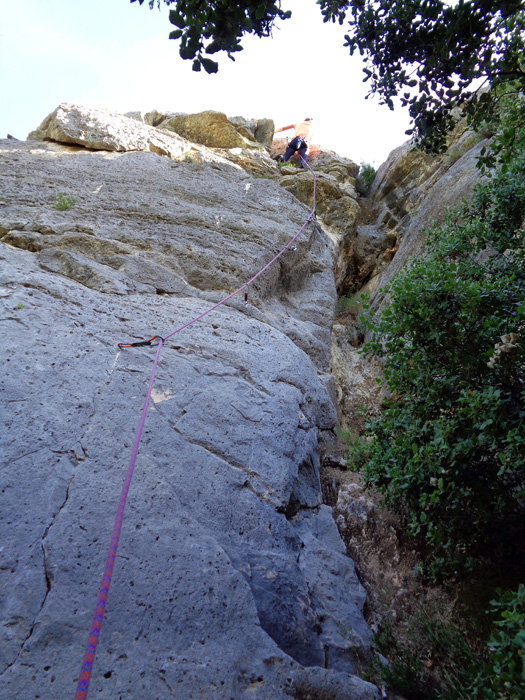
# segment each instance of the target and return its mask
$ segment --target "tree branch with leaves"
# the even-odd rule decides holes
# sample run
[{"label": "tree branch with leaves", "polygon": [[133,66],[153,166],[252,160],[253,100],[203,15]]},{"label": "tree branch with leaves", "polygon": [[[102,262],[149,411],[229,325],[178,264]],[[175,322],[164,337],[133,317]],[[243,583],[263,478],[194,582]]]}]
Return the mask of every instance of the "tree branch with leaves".
[{"label": "tree branch with leaves", "polygon": [[[493,88],[510,83],[525,91],[525,0],[459,0],[454,5],[438,0],[317,0],[324,21],[348,25],[348,33],[343,36],[351,56],[358,52],[365,60],[365,82],[370,83],[370,95],[378,94],[383,103],[393,109],[395,97],[408,109],[413,121],[411,133],[419,145],[434,153],[444,150],[447,135],[459,118],[458,107],[475,126],[495,114],[494,93],[479,88],[489,85]],[[176,27],[168,36],[181,42],[179,52],[183,59],[192,60],[194,70],[216,73],[220,64],[209,57],[223,51],[231,60],[243,48],[241,42],[244,35],[251,34],[262,38],[271,36],[277,20],[290,19],[292,12],[282,9],[280,1],[266,0],[149,0],[149,7],[170,5],[169,20]]]},{"label": "tree branch with leaves", "polygon": [[[241,39],[245,34],[253,34],[259,37],[270,37],[276,19],[286,19],[291,17],[291,11],[286,12],[281,9],[281,3],[268,0],[242,0],[235,2],[228,0],[213,0],[209,3],[202,0],[164,0],[165,5],[175,6],[169,11],[169,22],[177,28],[169,34],[169,38],[180,40],[180,56],[184,59],[193,61],[193,70],[198,71],[202,68],[209,73],[217,73],[219,64],[207,56],[223,51],[231,60],[235,60],[233,54],[242,50]],[[160,8],[161,0],[149,0],[150,9],[156,5]],[[145,0],[138,0],[141,5]]]}]

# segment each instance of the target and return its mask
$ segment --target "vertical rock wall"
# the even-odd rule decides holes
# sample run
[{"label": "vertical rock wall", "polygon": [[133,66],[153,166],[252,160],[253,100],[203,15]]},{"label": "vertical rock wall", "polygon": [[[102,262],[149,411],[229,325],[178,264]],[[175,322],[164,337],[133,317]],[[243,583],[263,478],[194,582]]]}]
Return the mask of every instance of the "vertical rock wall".
[{"label": "vertical rock wall", "polygon": [[476,164],[479,153],[487,141],[481,141],[471,132],[465,132],[454,138],[444,156],[435,157],[413,150],[410,143],[406,143],[393,151],[387,160],[379,169],[367,197],[360,201],[361,210],[355,226],[355,235],[344,237],[339,251],[336,276],[339,293],[354,298],[348,313],[342,315],[333,328],[332,368],[337,388],[339,421],[346,429],[358,430],[360,406],[377,411],[381,398],[381,391],[375,382],[382,370],[377,362],[371,363],[359,353],[364,337],[359,331],[359,306],[357,302],[362,294],[368,295],[372,307],[376,309],[388,302],[382,290],[400,270],[410,263],[410,258],[420,253],[426,237],[426,230],[436,221],[442,220],[448,209],[459,205],[464,198],[468,198],[480,177]]},{"label": "vertical rock wall", "polygon": [[[199,314],[251,277],[297,232],[309,209],[271,179],[251,177],[234,161],[243,155],[193,147],[161,131],[165,153],[127,152],[121,141],[133,133],[140,150],[149,150],[158,135],[130,119],[111,121],[113,152],[83,149],[81,134],[97,132],[97,149],[104,143],[104,115],[64,109],[48,121],[68,129],[68,146],[39,142],[0,141],[0,293],[4,368],[0,381],[7,407],[2,416],[1,488],[2,503],[0,697],[62,699],[73,695],[105,560],[116,507],[152,365],[152,348],[119,351],[115,344],[165,334]],[[370,633],[361,614],[365,597],[328,509],[320,503],[319,433],[333,430],[337,418],[331,396],[330,334],[335,298],[332,268],[333,245],[315,223],[307,225],[291,249],[250,290],[247,305],[238,297],[164,344],[124,520],[124,526],[89,695],[104,698],[288,698],[379,698],[378,689],[354,677],[370,656]],[[71,208],[57,209],[59,192],[70,198]],[[42,128],[38,138],[63,138]]]}]

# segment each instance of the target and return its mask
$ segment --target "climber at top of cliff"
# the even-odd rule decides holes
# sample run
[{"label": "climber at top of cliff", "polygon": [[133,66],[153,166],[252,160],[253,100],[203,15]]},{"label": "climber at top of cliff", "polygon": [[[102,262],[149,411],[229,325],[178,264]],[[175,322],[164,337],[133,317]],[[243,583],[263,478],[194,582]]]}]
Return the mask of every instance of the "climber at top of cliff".
[{"label": "climber at top of cliff", "polygon": [[298,151],[301,161],[299,166],[305,168],[307,161],[307,156],[313,131],[313,118],[305,118],[303,121],[277,129],[275,133],[283,132],[290,129],[294,129],[294,138],[288,144],[285,152],[281,159],[282,162],[287,162],[294,153]]}]

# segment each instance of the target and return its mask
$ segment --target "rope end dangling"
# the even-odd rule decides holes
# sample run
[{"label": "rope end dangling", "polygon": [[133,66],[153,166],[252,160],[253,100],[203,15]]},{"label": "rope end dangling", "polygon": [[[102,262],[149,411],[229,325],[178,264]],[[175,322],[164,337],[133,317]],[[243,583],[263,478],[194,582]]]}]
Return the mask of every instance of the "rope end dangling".
[{"label": "rope end dangling", "polygon": [[127,348],[145,346],[152,346],[157,338],[160,342],[164,342],[164,338],[158,335],[156,335],[148,340],[139,342],[131,343],[118,343],[119,349],[123,349]]}]

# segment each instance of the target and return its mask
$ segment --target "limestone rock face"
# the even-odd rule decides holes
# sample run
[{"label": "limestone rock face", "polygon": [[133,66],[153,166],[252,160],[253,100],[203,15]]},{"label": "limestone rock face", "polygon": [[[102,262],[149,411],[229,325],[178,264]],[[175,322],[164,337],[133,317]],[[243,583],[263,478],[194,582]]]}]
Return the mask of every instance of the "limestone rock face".
[{"label": "limestone rock face", "polygon": [[166,135],[134,119],[96,109],[64,103],[45,119],[37,129],[29,134],[28,139],[39,141],[54,141],[66,144],[76,144],[93,150],[124,151],[138,150],[143,151],[152,151],[159,154],[174,157],[180,156],[191,149],[191,143],[176,135]]},{"label": "limestone rock face", "polygon": [[[243,148],[247,146],[254,147],[254,141],[270,150],[275,127],[272,119],[247,119],[241,116],[229,117],[222,113],[214,111],[207,111],[190,115],[180,112],[161,112],[154,110],[140,117],[145,123],[155,127],[163,128],[166,123],[169,130],[173,130],[179,133],[185,130],[192,133],[191,137],[194,142],[216,148]],[[132,113],[136,115],[141,113]]]},{"label": "limestone rock face", "polygon": [[[334,243],[336,258],[340,257],[338,250],[343,249],[351,249],[356,235],[356,224],[360,212],[359,197],[355,188],[356,178],[360,167],[355,163],[332,152],[323,150],[313,143],[309,149],[308,164],[316,173],[317,181],[317,199],[316,215],[319,221]],[[290,159],[290,167],[283,165],[280,169],[282,177],[279,183],[310,208],[313,204],[313,177],[308,169],[299,168],[299,159],[297,154]],[[273,141],[271,154],[274,159],[283,153],[289,140],[280,138]]]},{"label": "limestone rock face", "polygon": [[[105,136],[98,120],[86,145],[104,144],[104,152],[51,143],[0,141],[0,290],[4,367],[0,382],[7,400],[2,415],[2,496],[0,594],[2,613],[0,697],[62,699],[74,693],[103,569],[118,499],[151,372],[155,348],[118,349],[117,344],[166,334],[201,314],[247,281],[284,247],[308,217],[309,208],[271,178],[253,178],[238,165],[176,137],[164,136],[202,158],[201,163],[175,160],[150,152],[124,152],[122,132],[132,123],[146,135],[159,130],[124,117],[120,127],[110,115]],[[336,420],[330,364],[330,333],[334,310],[333,243],[314,221],[305,228],[290,249],[249,287],[247,304],[240,294],[169,340],[163,346],[127,506],[113,580],[90,687],[93,697],[184,700],[199,697],[275,700],[302,696],[380,700],[378,689],[354,676],[370,657],[370,633],[361,613],[365,597],[327,506],[320,505],[319,438],[332,431]],[[58,112],[37,135],[78,144],[68,126],[72,110],[59,117]],[[72,205],[60,211],[55,204],[60,191]]]},{"label": "limestone rock face", "polygon": [[236,124],[228,119],[225,114],[213,111],[205,111],[200,113],[187,115],[176,115],[168,117],[158,125],[158,128],[175,132],[184,138],[211,148],[261,148],[261,144],[256,140],[255,131],[240,123]]},{"label": "limestone rock face", "polygon": [[[355,192],[353,196],[348,195],[333,176],[320,173],[316,173],[316,215],[323,226],[331,235],[334,241],[338,244],[347,239],[353,240],[355,236],[355,226],[360,209]],[[314,184],[313,175],[308,171],[301,170],[292,174],[291,170],[283,168],[283,176],[280,181],[281,186],[293,194],[301,201],[309,206],[313,205]]]},{"label": "limestone rock face", "polygon": [[[220,157],[237,165],[246,172],[256,177],[262,178],[264,177],[278,180],[281,176],[279,168],[277,164],[264,149],[259,150],[244,148],[233,148],[228,150],[222,149],[220,152]],[[218,152],[216,148],[214,152]]]},{"label": "limestone rock face", "polygon": [[356,180],[359,170],[359,166],[349,159],[343,157],[333,152],[312,148],[312,152],[310,160],[313,168],[316,172],[321,172],[333,177],[345,194],[353,198],[357,197],[355,188]]},{"label": "limestone rock face", "polygon": [[[418,254],[426,238],[425,229],[443,218],[448,208],[458,205],[471,194],[473,187],[481,179],[475,163],[483,144],[469,131],[451,144],[446,154],[433,158],[421,152],[413,151],[408,142],[391,153],[389,158],[379,169],[366,199],[362,200],[355,235],[343,237],[335,268],[335,277],[339,292],[348,296],[368,294],[372,306],[378,310],[389,301],[381,290],[409,261],[411,257]],[[360,342],[355,343],[358,314],[347,314],[333,327],[332,370],[337,390],[339,424],[348,429],[357,429],[359,406],[365,406],[371,413],[378,409],[383,394],[374,381],[381,375],[381,367],[377,361],[370,362],[358,353]]]},{"label": "limestone rock face", "polygon": [[363,202],[354,240],[346,238],[341,248],[336,270],[336,281],[340,292],[357,291],[366,286],[365,290],[372,293],[385,283],[405,265],[409,257],[419,251],[425,239],[425,229],[444,216],[447,209],[457,205],[472,192],[473,186],[480,178],[475,162],[483,145],[471,132],[467,132],[451,145],[444,156],[432,157],[419,151],[413,151],[410,143],[406,143],[391,153],[388,159],[379,169],[366,198]]},{"label": "limestone rock face", "polygon": [[[411,153],[407,144],[392,153],[383,170],[379,171],[369,196],[377,215],[376,225],[393,233],[397,239],[394,253],[381,261],[379,269],[382,273],[381,284],[386,284],[407,262],[410,257],[418,253],[426,238],[426,231],[433,223],[442,220],[447,210],[456,206],[471,195],[474,185],[480,181],[480,173],[476,166],[478,156],[487,140],[480,141],[469,131],[452,144],[443,156],[431,159],[428,155]],[[395,171],[406,174],[400,180]],[[416,159],[419,165],[409,165]]]},{"label": "limestone rock face", "polygon": [[236,117],[229,117],[229,121],[235,125],[242,127],[250,133],[255,139],[259,143],[270,149],[272,145],[273,138],[275,127],[274,121],[270,119],[254,119],[248,120],[240,116]]},{"label": "limestone rock face", "polygon": [[378,361],[371,362],[359,352],[364,337],[358,321],[344,318],[343,322],[335,323],[332,332],[332,372],[336,389],[338,416],[338,422],[343,429],[357,432],[356,427],[360,422],[360,415],[363,409],[372,413],[376,410],[381,401],[382,391],[376,380],[381,376],[381,367]]}]

